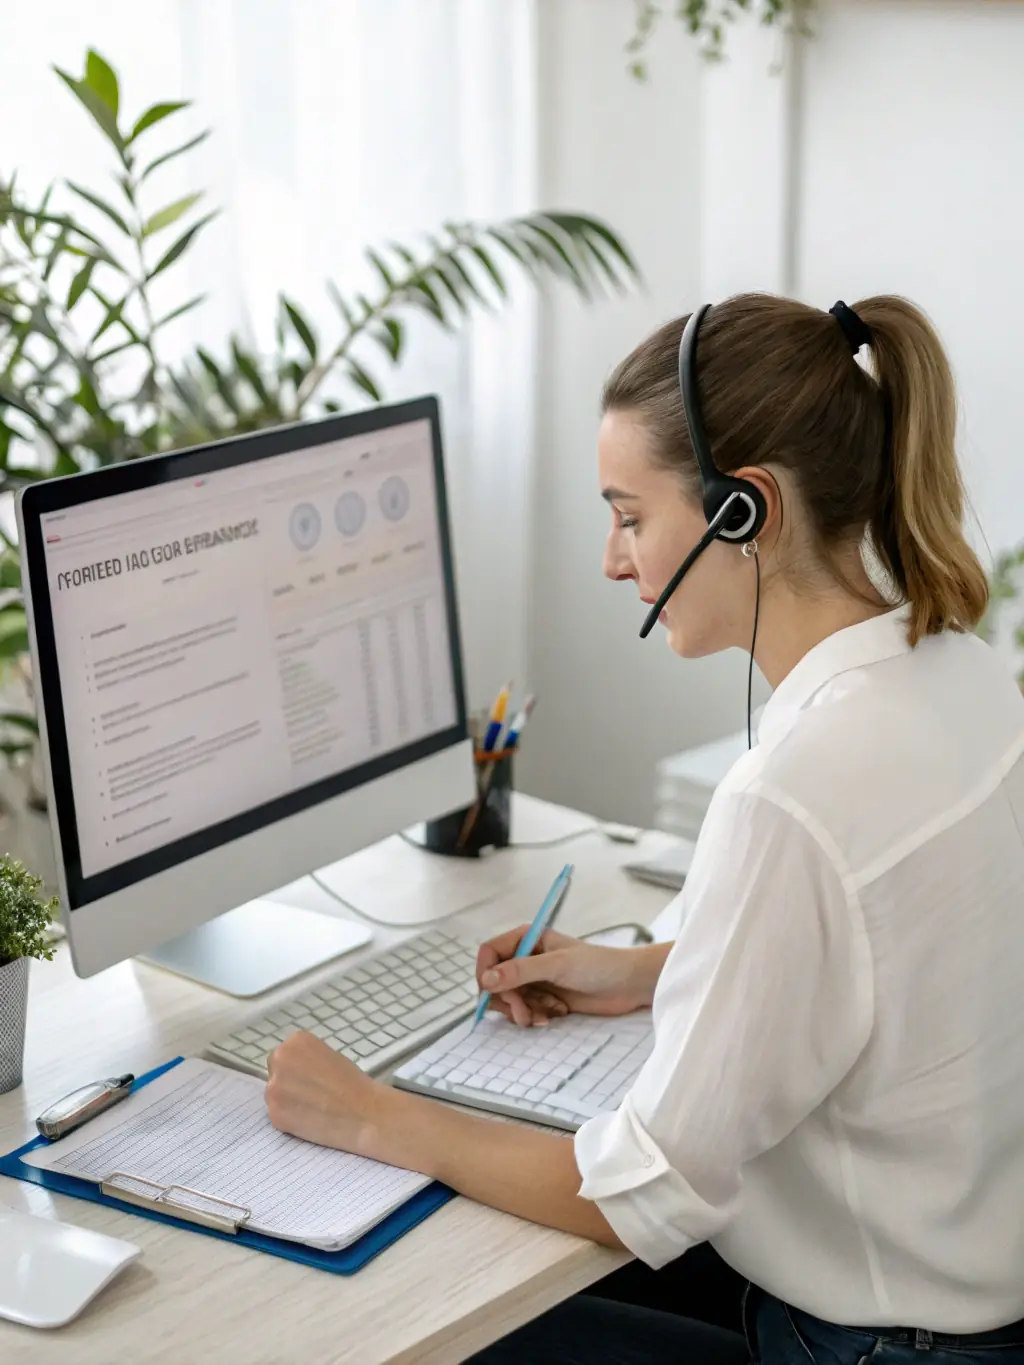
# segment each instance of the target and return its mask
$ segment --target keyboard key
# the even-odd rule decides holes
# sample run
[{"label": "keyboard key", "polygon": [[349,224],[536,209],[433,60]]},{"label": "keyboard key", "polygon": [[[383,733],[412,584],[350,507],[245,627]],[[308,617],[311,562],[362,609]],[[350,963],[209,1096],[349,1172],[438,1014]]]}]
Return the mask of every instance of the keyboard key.
[{"label": "keyboard key", "polygon": [[411,1011],[405,1018],[405,1024],[410,1031],[415,1031],[440,1018],[454,1008],[462,1005],[463,1001],[458,991],[450,991],[443,994]]},{"label": "keyboard key", "polygon": [[590,1092],[590,1097],[599,1100],[607,1098],[616,1088],[616,1083],[607,1076],[598,1080]]},{"label": "keyboard key", "polygon": [[604,1112],[603,1107],[600,1102],[578,1096],[568,1095],[559,1092],[553,1099],[564,1113],[567,1106],[571,1115],[580,1116],[587,1118],[595,1117]]},{"label": "keyboard key", "polygon": [[630,1084],[636,1073],[636,1069],[619,1066],[614,1068],[608,1073],[618,1086]]},{"label": "keyboard key", "polygon": [[456,1086],[449,1081],[450,1093],[455,1096],[477,1101],[485,1100],[492,1097],[488,1096],[488,1092],[473,1086],[469,1084]]}]

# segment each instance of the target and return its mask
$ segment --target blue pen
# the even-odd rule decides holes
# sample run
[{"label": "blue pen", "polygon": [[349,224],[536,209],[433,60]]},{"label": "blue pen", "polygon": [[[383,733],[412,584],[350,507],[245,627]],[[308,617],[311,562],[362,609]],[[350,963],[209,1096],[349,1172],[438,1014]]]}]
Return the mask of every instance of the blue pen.
[{"label": "blue pen", "polygon": [[[519,944],[513,956],[519,958],[530,955],[543,934],[552,924],[569,889],[574,869],[572,864],[566,864],[555,879],[535,917]],[[484,1016],[490,997],[490,991],[483,991],[479,999],[472,1026],[474,1030]]]},{"label": "blue pen", "polygon": [[517,747],[520,736],[536,704],[536,697],[531,695],[526,698],[522,707],[511,723],[504,741],[504,748],[513,749]]}]

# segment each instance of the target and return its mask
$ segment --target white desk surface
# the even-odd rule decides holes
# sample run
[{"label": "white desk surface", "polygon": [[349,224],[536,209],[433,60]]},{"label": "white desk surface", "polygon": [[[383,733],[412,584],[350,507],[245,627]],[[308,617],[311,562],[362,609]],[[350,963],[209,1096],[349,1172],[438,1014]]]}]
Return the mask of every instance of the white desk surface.
[{"label": "white desk surface", "polygon": [[[301,1365],[456,1362],[616,1268],[627,1258],[566,1234],[549,1231],[458,1197],[353,1277],[338,1276],[0,1177],[0,1203],[102,1231],[140,1244],[144,1254],[73,1323],[54,1332],[35,1331],[0,1320],[0,1360],[106,1365],[121,1359],[153,1365],[212,1365],[213,1361],[257,1365]],[[54,963],[33,963],[24,1085],[0,1099],[0,1151],[11,1151],[35,1135],[34,1118],[48,1103],[88,1080],[129,1071],[139,1074],[174,1055],[198,1053],[206,1043],[307,987],[414,932],[377,928],[371,946],[257,1001],[237,1001],[141,963],[129,961],[86,981],[75,977],[64,943]],[[456,922],[480,937],[531,918],[558,866],[573,860],[577,873],[559,927],[579,933],[624,921],[650,923],[671,897],[667,891],[638,883],[620,871],[622,863],[663,852],[674,841],[651,832],[637,845],[615,844],[598,832],[556,846],[490,855],[515,861],[515,883],[489,905],[459,916]],[[567,811],[524,797],[516,797],[518,818],[534,839],[566,828]],[[337,903],[306,881],[287,891],[293,902],[339,914]]]}]

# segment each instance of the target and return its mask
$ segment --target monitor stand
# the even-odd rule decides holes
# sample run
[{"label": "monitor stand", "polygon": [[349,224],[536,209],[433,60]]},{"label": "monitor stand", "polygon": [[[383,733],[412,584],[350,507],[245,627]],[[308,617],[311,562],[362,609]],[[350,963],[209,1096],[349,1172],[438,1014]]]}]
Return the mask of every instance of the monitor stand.
[{"label": "monitor stand", "polygon": [[142,960],[235,997],[248,998],[259,995],[370,942],[373,932],[362,924],[266,899],[250,901],[139,956]]}]

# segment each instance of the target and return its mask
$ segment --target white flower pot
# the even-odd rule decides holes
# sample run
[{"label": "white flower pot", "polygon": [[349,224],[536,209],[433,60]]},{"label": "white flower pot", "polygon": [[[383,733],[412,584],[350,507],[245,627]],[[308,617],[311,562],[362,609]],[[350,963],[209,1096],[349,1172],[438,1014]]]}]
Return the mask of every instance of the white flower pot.
[{"label": "white flower pot", "polygon": [[18,1087],[22,1081],[29,978],[29,958],[20,959],[0,967],[0,1095]]}]

